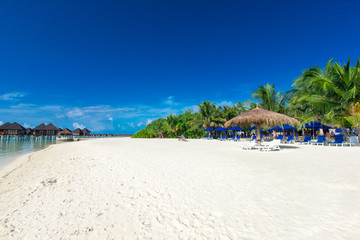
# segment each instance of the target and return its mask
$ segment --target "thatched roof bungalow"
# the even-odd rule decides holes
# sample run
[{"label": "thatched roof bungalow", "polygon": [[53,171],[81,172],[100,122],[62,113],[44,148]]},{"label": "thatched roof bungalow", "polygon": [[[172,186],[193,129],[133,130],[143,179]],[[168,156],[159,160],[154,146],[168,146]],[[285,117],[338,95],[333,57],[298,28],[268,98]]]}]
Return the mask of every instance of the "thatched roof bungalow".
[{"label": "thatched roof bungalow", "polygon": [[43,135],[50,136],[54,136],[58,134],[59,130],[53,123],[51,123],[47,125],[44,123],[43,123],[35,128],[34,129],[36,135]]},{"label": "thatched roof bungalow", "polygon": [[63,130],[58,133],[58,135],[65,136],[71,136],[72,135],[72,131],[68,128],[67,128]]},{"label": "thatched roof bungalow", "polygon": [[91,131],[86,128],[84,128],[83,130],[82,128],[83,136],[90,136],[91,135]]},{"label": "thatched roof bungalow", "polygon": [[73,133],[73,136],[82,136],[83,133],[81,129],[79,128],[75,129],[72,133]]},{"label": "thatched roof bungalow", "polygon": [[18,123],[16,122],[12,123],[12,124],[8,122],[0,126],[0,134],[5,135],[25,135],[26,131],[26,129]]},{"label": "thatched roof bungalow", "polygon": [[30,128],[27,128],[26,131],[26,135],[32,135],[34,132],[34,130]]}]

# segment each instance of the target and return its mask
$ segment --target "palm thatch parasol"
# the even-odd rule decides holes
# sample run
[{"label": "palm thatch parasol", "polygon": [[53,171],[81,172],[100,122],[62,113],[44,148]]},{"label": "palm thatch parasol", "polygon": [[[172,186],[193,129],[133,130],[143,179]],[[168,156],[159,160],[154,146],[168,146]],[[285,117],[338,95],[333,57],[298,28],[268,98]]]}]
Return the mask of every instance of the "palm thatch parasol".
[{"label": "palm thatch parasol", "polygon": [[231,127],[236,125],[247,128],[253,124],[257,126],[257,139],[260,145],[260,124],[264,124],[270,127],[274,127],[274,126],[286,124],[293,125],[299,125],[300,123],[299,121],[286,115],[274,112],[257,107],[254,109],[239,115],[226,122],[225,125],[226,128]]}]

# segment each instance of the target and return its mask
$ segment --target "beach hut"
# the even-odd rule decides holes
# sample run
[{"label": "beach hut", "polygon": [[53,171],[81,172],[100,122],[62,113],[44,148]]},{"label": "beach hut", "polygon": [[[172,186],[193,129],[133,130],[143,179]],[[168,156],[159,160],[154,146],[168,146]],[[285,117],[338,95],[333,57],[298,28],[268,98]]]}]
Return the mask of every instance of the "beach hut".
[{"label": "beach hut", "polygon": [[8,129],[6,128],[12,124],[9,122],[6,123],[0,126],[0,135],[5,135],[5,130]]},{"label": "beach hut", "polygon": [[58,134],[59,130],[53,123],[51,123],[47,125],[46,128],[46,135],[50,136],[54,136]]},{"label": "beach hut", "polygon": [[81,129],[79,128],[75,129],[72,133],[73,133],[73,136],[81,136],[83,134]]},{"label": "beach hut", "polygon": [[46,136],[54,136],[58,134],[59,130],[53,123],[51,123],[47,125],[44,123],[43,123],[35,128],[34,127],[35,134],[39,136],[45,135]]},{"label": "beach hut", "polygon": [[256,125],[257,131],[257,137],[259,146],[261,142],[260,135],[260,126],[263,124],[270,127],[280,125],[286,124],[293,125],[299,125],[300,123],[299,121],[286,115],[274,112],[257,107],[249,111],[241,114],[238,116],[233,118],[225,123],[225,127],[237,126],[248,127],[252,125]]},{"label": "beach hut", "polygon": [[26,129],[18,123],[16,122],[12,123],[12,124],[8,122],[9,123],[6,123],[1,126],[0,127],[0,131],[1,131],[3,135],[25,135],[26,131]]},{"label": "beach hut", "polygon": [[72,131],[68,128],[67,128],[63,130],[58,133],[58,135],[63,136],[71,136],[72,135]]},{"label": "beach hut", "polygon": [[29,128],[27,128],[25,132],[27,136],[28,135],[33,135],[34,131],[33,129]]},{"label": "beach hut", "polygon": [[86,128],[82,129],[82,135],[85,136],[90,136],[91,135],[91,131]]},{"label": "beach hut", "polygon": [[34,128],[35,135],[39,136],[43,135],[47,135],[45,134],[46,132],[46,125],[47,124],[43,123],[38,126]]}]

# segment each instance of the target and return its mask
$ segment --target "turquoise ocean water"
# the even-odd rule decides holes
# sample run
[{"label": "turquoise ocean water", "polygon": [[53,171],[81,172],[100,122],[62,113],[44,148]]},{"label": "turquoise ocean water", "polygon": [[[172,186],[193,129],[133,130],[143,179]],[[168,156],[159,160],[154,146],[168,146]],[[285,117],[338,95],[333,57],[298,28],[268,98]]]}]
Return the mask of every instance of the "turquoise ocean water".
[{"label": "turquoise ocean water", "polygon": [[59,141],[58,143],[54,140],[36,140],[32,139],[22,140],[17,140],[12,139],[8,140],[0,140],[0,167],[1,167],[9,163],[21,155],[28,153],[34,152],[45,148],[53,144],[59,144]]}]

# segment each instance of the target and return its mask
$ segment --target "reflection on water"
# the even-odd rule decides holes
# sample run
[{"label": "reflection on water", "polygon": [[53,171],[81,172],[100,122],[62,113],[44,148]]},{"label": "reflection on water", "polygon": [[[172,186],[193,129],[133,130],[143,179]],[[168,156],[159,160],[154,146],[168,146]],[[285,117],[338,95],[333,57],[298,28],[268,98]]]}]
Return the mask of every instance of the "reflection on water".
[{"label": "reflection on water", "polygon": [[17,140],[13,139],[9,139],[5,140],[0,140],[0,167],[8,163],[20,155],[32,152],[43,149],[47,147],[52,144],[56,144],[56,140],[36,139]]}]

